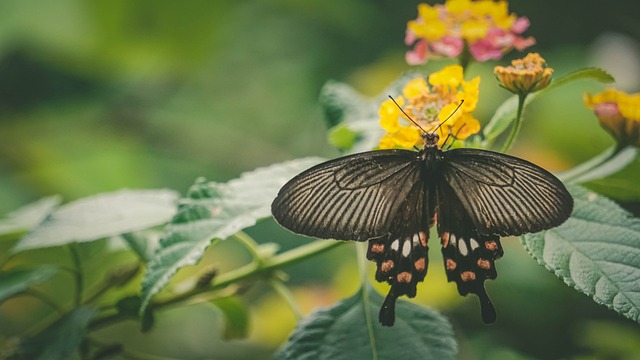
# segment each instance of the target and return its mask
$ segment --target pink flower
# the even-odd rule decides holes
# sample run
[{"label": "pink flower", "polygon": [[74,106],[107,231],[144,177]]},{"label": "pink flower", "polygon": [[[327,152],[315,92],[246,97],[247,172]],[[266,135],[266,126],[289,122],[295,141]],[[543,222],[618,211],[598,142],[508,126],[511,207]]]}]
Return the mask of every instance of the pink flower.
[{"label": "pink flower", "polygon": [[489,60],[497,60],[501,58],[503,54],[501,48],[497,48],[488,40],[483,39],[476,42],[472,44],[469,48],[471,54],[477,61],[482,62]]},{"label": "pink flower", "polygon": [[525,31],[527,30],[530,25],[530,20],[526,17],[520,17],[516,19],[512,25],[510,30],[514,33],[517,34],[521,34]]},{"label": "pink flower", "polygon": [[462,39],[451,36],[444,36],[441,40],[431,43],[431,47],[434,53],[448,57],[456,57],[460,55],[463,49],[464,43]]},{"label": "pink flower", "polygon": [[428,57],[429,53],[429,48],[426,40],[420,40],[416,42],[413,49],[409,51],[407,51],[405,56],[406,60],[409,65],[417,65],[425,63]]}]

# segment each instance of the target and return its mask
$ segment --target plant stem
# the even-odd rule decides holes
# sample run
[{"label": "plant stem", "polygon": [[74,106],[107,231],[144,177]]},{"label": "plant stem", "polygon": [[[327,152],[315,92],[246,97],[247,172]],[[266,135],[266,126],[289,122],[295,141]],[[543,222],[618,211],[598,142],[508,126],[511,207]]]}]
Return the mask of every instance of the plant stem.
[{"label": "plant stem", "polygon": [[240,231],[233,235],[233,239],[234,238],[248,250],[252,257],[252,259],[256,260],[260,259],[260,255],[258,251],[259,244],[250,236],[242,231]]},{"label": "plant stem", "polygon": [[83,274],[81,261],[79,253],[78,254],[77,243],[70,243],[68,247],[74,265],[74,269],[73,273],[75,280],[76,290],[74,303],[76,307],[80,306],[82,302],[83,284]]},{"label": "plant stem", "polygon": [[24,295],[30,296],[37,299],[41,301],[55,310],[59,315],[64,316],[66,311],[59,305],[54,302],[47,294],[32,288],[30,288],[23,292]]},{"label": "plant stem", "polygon": [[[185,292],[163,300],[158,301],[149,305],[149,309],[159,309],[179,303],[188,301],[195,296],[211,293],[235,283],[254,277],[266,274],[286,266],[320,254],[347,243],[343,241],[330,241],[320,240],[305,245],[261,261],[254,261],[239,268],[214,278],[210,287],[206,288],[201,288],[197,287]],[[91,329],[93,330],[131,317],[124,314],[116,313],[98,318],[91,323]]]},{"label": "plant stem", "polygon": [[522,118],[525,101],[527,94],[518,94],[518,104],[516,118],[513,125],[510,133],[501,150],[502,153],[507,153],[510,149],[512,145],[514,140],[518,134],[520,130],[522,123]]},{"label": "plant stem", "polygon": [[375,334],[373,329],[374,325],[370,309],[370,297],[369,293],[372,289],[368,279],[366,252],[368,242],[366,243],[358,243],[356,247],[356,253],[361,280],[361,293],[365,320],[368,332],[370,346],[374,360],[378,358]]},{"label": "plant stem", "polygon": [[273,277],[269,280],[269,284],[280,297],[285,300],[285,301],[290,308],[296,319],[298,321],[302,318],[302,314],[301,310],[296,301],[292,293],[282,282],[283,281]]}]

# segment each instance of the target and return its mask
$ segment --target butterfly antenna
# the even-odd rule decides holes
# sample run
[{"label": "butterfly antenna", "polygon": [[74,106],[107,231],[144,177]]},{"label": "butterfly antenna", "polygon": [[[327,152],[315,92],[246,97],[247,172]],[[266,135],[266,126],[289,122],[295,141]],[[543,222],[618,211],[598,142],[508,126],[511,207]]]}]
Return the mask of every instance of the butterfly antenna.
[{"label": "butterfly antenna", "polygon": [[432,133],[435,134],[436,131],[447,121],[454,115],[464,102],[464,99],[461,99],[460,102],[454,111],[443,121],[434,129]]},{"label": "butterfly antenna", "polygon": [[[452,134],[451,132],[451,128],[448,135],[444,142],[445,144],[449,138],[449,137],[453,137],[454,140],[458,140],[458,135],[461,131],[467,124],[465,123],[463,123],[461,127],[457,130],[455,134]],[[449,150],[452,146],[454,142],[453,140],[448,146],[446,150]]]},{"label": "butterfly antenna", "polygon": [[425,133],[427,133],[427,131],[422,128],[417,122],[410,117],[396,101],[391,95],[387,95],[407,118],[421,130]]}]

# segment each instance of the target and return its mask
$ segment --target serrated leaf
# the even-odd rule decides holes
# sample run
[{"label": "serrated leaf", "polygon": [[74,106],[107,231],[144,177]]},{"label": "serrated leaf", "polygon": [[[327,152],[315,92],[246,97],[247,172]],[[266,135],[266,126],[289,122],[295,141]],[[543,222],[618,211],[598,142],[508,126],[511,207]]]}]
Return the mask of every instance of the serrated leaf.
[{"label": "serrated leaf", "polygon": [[57,268],[50,266],[42,266],[34,269],[13,269],[6,271],[0,272],[0,303],[13,296],[22,293],[32,286],[43,282],[52,277],[58,270]]},{"label": "serrated leaf", "polygon": [[219,240],[224,239],[247,227],[254,225],[260,219],[270,216],[270,205],[284,183],[302,171],[322,161],[320,158],[304,158],[261,168],[242,174],[240,178],[224,183],[207,182],[201,178],[192,187],[187,198],[181,200],[180,209],[166,229],[160,243],[160,248],[153,259],[149,262],[147,271],[141,285],[141,295],[142,299],[141,314],[143,314],[152,296],[159,292],[171,279],[180,268],[198,263],[205,250],[214,239]]},{"label": "serrated leaf", "polygon": [[276,359],[325,359],[329,360],[388,359],[456,359],[457,347],[451,325],[446,319],[433,310],[401,300],[397,302],[395,323],[393,327],[383,327],[377,322],[378,312],[384,299],[372,289],[367,289],[348,299],[344,300],[329,308],[317,310],[301,321],[282,349],[276,354]]},{"label": "serrated leaf", "polygon": [[9,214],[6,219],[0,220],[0,238],[8,237],[29,231],[31,229],[43,221],[60,203],[60,196],[52,196],[43,198],[25,206]]},{"label": "serrated leaf", "polygon": [[249,328],[249,316],[247,307],[236,297],[224,297],[212,301],[212,304],[218,308],[224,317],[224,340],[239,339],[243,339],[247,337]]},{"label": "serrated leaf", "polygon": [[153,231],[138,231],[140,232],[127,233],[122,235],[122,239],[136,254],[142,261],[146,263],[153,257],[160,245],[159,244],[160,236],[159,232]]},{"label": "serrated leaf", "polygon": [[570,218],[563,225],[540,233],[524,235],[521,239],[525,247],[534,258],[570,286],[591,297],[598,303],[606,306],[635,321],[640,323],[640,219],[633,217],[609,199],[588,191],[576,185],[568,187],[574,199],[574,210]]},{"label": "serrated leaf", "polygon": [[19,358],[51,360],[64,360],[73,358],[81,344],[90,321],[97,312],[94,308],[80,307],[70,313],[62,318],[42,332],[33,337],[28,339],[21,344]]},{"label": "serrated leaf", "polygon": [[67,244],[73,242],[86,242],[143,229],[165,223],[175,214],[175,206],[178,194],[171,190],[124,190],[96,195],[72,202],[59,208],[37,227],[17,243],[12,251],[17,252],[28,249],[48,247]]}]

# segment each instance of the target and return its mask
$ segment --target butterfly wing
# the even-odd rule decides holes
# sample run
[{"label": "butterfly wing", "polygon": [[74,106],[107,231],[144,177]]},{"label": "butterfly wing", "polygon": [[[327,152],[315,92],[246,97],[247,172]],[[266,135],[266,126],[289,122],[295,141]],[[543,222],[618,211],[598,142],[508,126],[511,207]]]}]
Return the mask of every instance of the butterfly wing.
[{"label": "butterfly wing", "polygon": [[573,199],[561,181],[544,169],[525,160],[499,153],[475,149],[455,149],[442,153],[443,159],[441,167],[441,174],[459,200],[480,235],[517,235],[545,230],[562,224],[570,215],[573,208]]},{"label": "butterfly wing", "polygon": [[272,204],[272,213],[277,221],[286,228],[296,233],[319,238],[364,241],[386,236],[390,233],[405,233],[417,231],[411,219],[422,194],[419,190],[422,186],[421,168],[416,152],[405,150],[385,150],[361,153],[332,160],[313,167],[299,174],[282,187],[278,195]]}]

